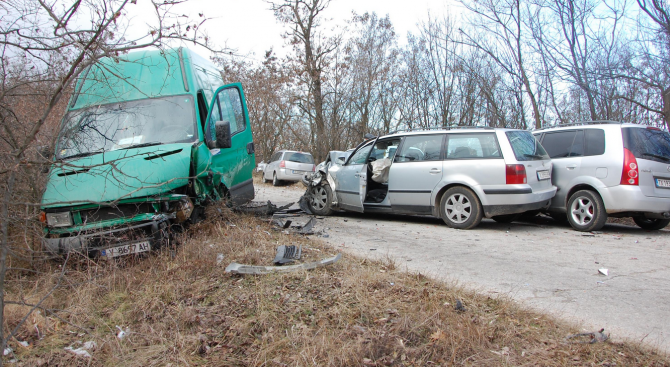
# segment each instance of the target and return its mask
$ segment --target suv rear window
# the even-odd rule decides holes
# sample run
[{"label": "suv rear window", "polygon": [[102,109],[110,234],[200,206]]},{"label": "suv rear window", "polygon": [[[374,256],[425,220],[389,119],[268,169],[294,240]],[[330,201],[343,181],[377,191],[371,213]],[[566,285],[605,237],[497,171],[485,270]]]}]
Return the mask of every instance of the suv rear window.
[{"label": "suv rear window", "polygon": [[624,147],[628,149],[634,154],[636,158],[650,160],[665,163],[670,162],[670,133],[661,130],[646,128],[637,128],[631,127],[622,129]]},{"label": "suv rear window", "polygon": [[530,132],[526,131],[507,131],[506,134],[515,155],[517,161],[521,161],[542,160],[549,159],[549,155]]},{"label": "suv rear window", "polygon": [[309,154],[293,152],[287,152],[284,156],[284,160],[292,162],[314,164],[314,160],[312,156]]}]

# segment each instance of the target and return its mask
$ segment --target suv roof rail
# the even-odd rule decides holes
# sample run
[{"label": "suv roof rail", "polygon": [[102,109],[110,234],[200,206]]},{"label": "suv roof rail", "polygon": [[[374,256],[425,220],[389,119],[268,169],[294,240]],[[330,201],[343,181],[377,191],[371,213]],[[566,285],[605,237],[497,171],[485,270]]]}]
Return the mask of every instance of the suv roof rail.
[{"label": "suv roof rail", "polygon": [[596,124],[623,124],[624,122],[615,121],[609,120],[595,120],[591,121],[585,121],[570,123],[561,124],[543,127],[539,129],[534,130],[537,131],[544,130],[546,129],[562,127],[577,126],[589,125]]},{"label": "suv roof rail", "polygon": [[421,128],[415,128],[399,129],[391,132],[387,135],[391,135],[403,132],[428,131],[439,130],[445,130],[468,129],[486,129],[493,130],[495,127],[485,126],[438,126],[434,127]]}]

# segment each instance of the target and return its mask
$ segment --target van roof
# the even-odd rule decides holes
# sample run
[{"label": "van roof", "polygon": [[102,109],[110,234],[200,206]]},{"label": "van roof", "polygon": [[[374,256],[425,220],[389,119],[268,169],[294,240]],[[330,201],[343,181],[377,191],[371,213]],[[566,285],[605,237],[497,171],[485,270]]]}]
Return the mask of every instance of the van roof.
[{"label": "van roof", "polygon": [[[188,93],[183,75],[183,68],[191,69],[191,60],[196,59],[198,64],[207,63],[213,67],[210,62],[187,49],[178,49],[160,50],[156,49],[132,52],[117,58],[104,58],[84,71],[79,79],[68,108],[72,110],[93,105],[99,105],[141,99],[183,94]],[[180,61],[180,50],[183,57]]]}]

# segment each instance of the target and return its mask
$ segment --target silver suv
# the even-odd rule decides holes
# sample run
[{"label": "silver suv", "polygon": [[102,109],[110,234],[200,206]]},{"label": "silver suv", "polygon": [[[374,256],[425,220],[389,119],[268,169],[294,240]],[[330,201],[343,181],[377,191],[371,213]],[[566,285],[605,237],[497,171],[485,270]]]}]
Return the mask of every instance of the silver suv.
[{"label": "silver suv", "polygon": [[360,144],[344,163],[331,157],[314,174],[306,176],[303,182],[308,187],[306,195],[308,206],[315,214],[328,215],[335,209],[362,212],[378,212],[431,215],[441,217],[446,224],[454,228],[467,229],[477,226],[484,216],[506,223],[514,220],[519,213],[546,208],[557,190],[551,183],[552,165],[548,155],[530,132],[510,129],[472,128],[460,130],[427,130],[415,132],[400,132],[372,139]]},{"label": "silver suv", "polygon": [[543,129],[533,132],[551,157],[553,164],[553,183],[558,187],[558,191],[549,209],[551,215],[558,220],[567,220],[578,231],[593,231],[603,227],[608,217],[631,217],[639,227],[649,230],[658,230],[670,224],[670,134],[657,128],[628,123],[608,122],[586,122],[567,126]]},{"label": "silver suv", "polygon": [[269,161],[263,169],[263,177],[264,181],[272,181],[274,186],[280,185],[282,181],[300,181],[305,174],[314,172],[315,168],[314,159],[310,153],[286,150],[281,150],[274,153]]}]

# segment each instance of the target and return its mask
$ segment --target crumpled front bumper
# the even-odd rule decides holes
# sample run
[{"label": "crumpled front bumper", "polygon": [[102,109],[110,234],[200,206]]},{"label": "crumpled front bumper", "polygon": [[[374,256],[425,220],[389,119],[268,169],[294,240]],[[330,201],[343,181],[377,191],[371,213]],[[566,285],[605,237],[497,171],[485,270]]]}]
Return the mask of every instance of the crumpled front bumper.
[{"label": "crumpled front bumper", "polygon": [[[149,241],[153,247],[157,247],[163,239],[163,232],[161,229],[163,223],[167,223],[169,217],[161,215],[155,216],[154,220],[134,225],[124,226],[107,230],[93,232],[83,233],[66,237],[52,238],[42,238],[43,248],[48,252],[55,255],[76,252],[89,253],[93,251],[97,251],[119,246],[135,243],[141,241]],[[128,240],[118,240],[125,232],[131,232],[142,233],[142,237],[138,236]]]}]

